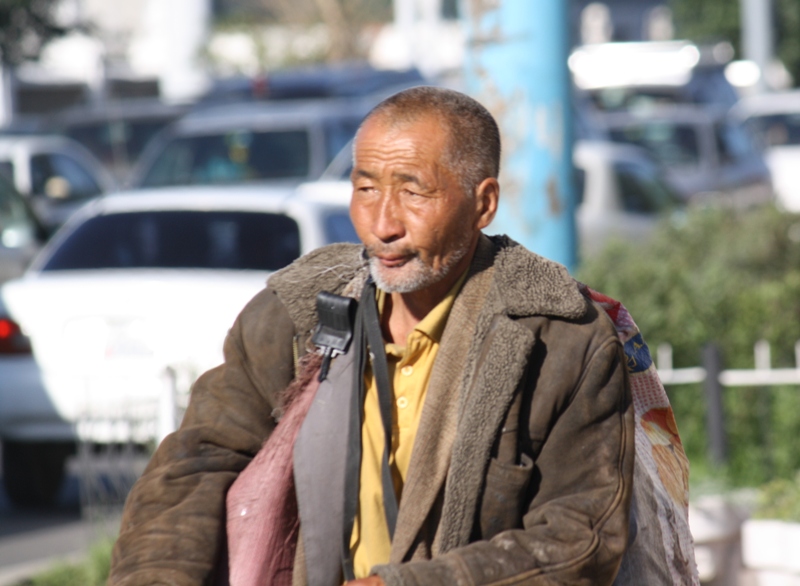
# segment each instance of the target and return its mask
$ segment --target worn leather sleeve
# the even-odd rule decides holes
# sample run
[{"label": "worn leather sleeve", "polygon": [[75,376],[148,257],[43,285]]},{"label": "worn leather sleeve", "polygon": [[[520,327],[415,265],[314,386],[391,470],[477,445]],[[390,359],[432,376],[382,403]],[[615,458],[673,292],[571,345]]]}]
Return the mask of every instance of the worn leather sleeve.
[{"label": "worn leather sleeve", "polygon": [[290,383],[293,373],[292,342],[294,327],[284,306],[272,290],[264,289],[244,308],[227,336],[224,345],[224,363],[201,376],[193,387],[189,406],[180,428],[161,443],[142,476],[133,487],[125,506],[119,536],[113,551],[110,586],[169,584],[174,586],[214,584],[213,573],[224,542],[226,492],[240,471],[249,463],[274,428],[275,423],[271,413],[279,401],[279,393]]},{"label": "worn leather sleeve", "polygon": [[[540,443],[533,467],[527,510],[523,517],[522,528],[504,531],[487,540],[477,541],[430,560],[378,567],[376,571],[389,586],[516,585],[574,585],[596,586],[612,584],[627,542],[634,450],[633,412],[622,349],[616,336],[608,336],[583,362],[576,356],[555,357],[557,369],[567,369],[572,359],[572,369],[581,369],[574,392],[567,395],[562,410],[556,402],[542,405],[534,398],[531,410],[531,429],[536,428],[535,418],[556,418],[546,437],[532,439]],[[553,413],[542,413],[552,407]]]}]

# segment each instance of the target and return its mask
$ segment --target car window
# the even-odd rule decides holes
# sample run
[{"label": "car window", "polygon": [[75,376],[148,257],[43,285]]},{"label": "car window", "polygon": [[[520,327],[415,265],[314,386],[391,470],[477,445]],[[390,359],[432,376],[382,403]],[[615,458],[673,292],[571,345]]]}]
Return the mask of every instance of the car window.
[{"label": "car window", "polygon": [[323,126],[326,144],[326,159],[325,164],[328,165],[350,142],[354,136],[362,119],[356,118],[337,118],[335,119],[326,120]]},{"label": "car window", "polygon": [[584,200],[584,196],[586,185],[586,170],[576,166],[577,167],[573,167],[573,173],[575,184],[575,205],[578,206],[582,204]]},{"label": "car window", "polygon": [[4,179],[13,184],[14,182],[14,172],[15,170],[13,162],[9,161],[0,161],[0,176]]},{"label": "car window", "polygon": [[104,215],[92,218],[79,227],[57,248],[42,270],[47,271],[90,269],[176,268],[262,270],[279,270],[300,256],[300,238],[298,225],[292,218],[278,214],[249,212],[147,211]]},{"label": "car window", "polygon": [[310,142],[307,130],[288,130],[267,132],[237,131],[220,134],[178,137],[168,143],[142,181],[143,186],[232,183],[266,179],[306,178],[310,171]]},{"label": "car window", "polygon": [[754,143],[750,134],[740,125],[728,122],[714,125],[714,131],[716,143],[720,161],[722,164],[735,162],[758,156]]},{"label": "car window", "polygon": [[698,136],[694,126],[666,121],[653,121],[647,123],[611,129],[609,133],[613,141],[629,143],[640,146],[648,150],[657,161],[666,166],[698,166],[700,161],[700,152]]},{"label": "car window", "polygon": [[679,103],[682,99],[677,87],[632,87],[618,87],[602,88],[588,92],[588,96],[591,101],[592,106],[602,111],[642,110]]},{"label": "car window", "polygon": [[43,194],[56,199],[78,199],[91,197],[99,195],[102,190],[90,172],[78,161],[72,157],[61,153],[38,154],[31,157],[31,185],[33,194]]},{"label": "car window", "polygon": [[785,114],[777,114],[758,116],[754,116],[748,119],[747,125],[762,142],[766,146],[796,145],[800,143],[800,113]]},{"label": "car window", "polygon": [[36,239],[37,227],[25,203],[20,195],[14,191],[10,184],[5,181],[0,180],[0,244],[7,248],[19,248],[27,245]]},{"label": "car window", "polygon": [[320,180],[345,180],[349,181],[352,170],[353,158],[353,141],[351,139],[343,146],[330,162],[320,177]]},{"label": "car window", "polygon": [[360,241],[348,213],[343,212],[330,212],[324,219],[324,225],[326,241],[328,243],[345,242],[360,243]]},{"label": "car window", "polygon": [[148,141],[159,131],[169,123],[170,119],[138,119],[133,121],[117,120],[111,120],[80,124],[76,124],[68,128],[64,134],[81,143],[103,162],[108,165],[120,164],[125,166],[138,158]]},{"label": "car window", "polygon": [[616,176],[623,209],[629,212],[647,214],[654,214],[662,212],[677,205],[677,199],[658,176],[656,171],[646,166],[629,163],[616,163],[613,168]]}]

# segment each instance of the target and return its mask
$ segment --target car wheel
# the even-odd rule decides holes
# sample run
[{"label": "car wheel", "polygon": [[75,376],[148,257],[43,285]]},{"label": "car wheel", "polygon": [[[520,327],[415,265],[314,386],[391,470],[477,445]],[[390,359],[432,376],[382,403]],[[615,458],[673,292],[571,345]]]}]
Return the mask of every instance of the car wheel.
[{"label": "car wheel", "polygon": [[62,442],[21,442],[4,440],[2,447],[2,461],[3,483],[10,501],[16,505],[28,507],[46,506],[54,504],[65,476],[65,466],[67,458],[76,451],[73,444]]}]

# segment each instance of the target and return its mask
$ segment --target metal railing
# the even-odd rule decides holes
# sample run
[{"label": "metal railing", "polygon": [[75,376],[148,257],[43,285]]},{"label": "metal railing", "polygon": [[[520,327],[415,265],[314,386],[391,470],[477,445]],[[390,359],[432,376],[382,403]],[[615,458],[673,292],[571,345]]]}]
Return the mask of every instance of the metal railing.
[{"label": "metal railing", "polygon": [[788,385],[800,385],[800,340],[795,345],[795,368],[772,368],[770,343],[761,339],[754,346],[754,369],[723,369],[720,351],[715,345],[707,345],[703,352],[703,366],[675,369],[672,365],[672,347],[668,344],[659,345],[656,352],[656,364],[659,377],[665,386],[703,383],[707,409],[707,426],[709,442],[709,457],[714,464],[725,464],[728,454],[722,393],[724,387],[764,387]]},{"label": "metal railing", "polygon": [[196,376],[196,370],[187,365],[154,366],[147,373],[139,373],[158,391],[147,400],[131,400],[118,404],[88,405],[76,422],[79,449],[71,467],[79,479],[81,508],[83,516],[91,521],[99,532],[98,538],[107,536],[109,527],[115,527],[123,503],[134,483],[142,473],[155,447],[179,425],[188,404],[189,390]]}]

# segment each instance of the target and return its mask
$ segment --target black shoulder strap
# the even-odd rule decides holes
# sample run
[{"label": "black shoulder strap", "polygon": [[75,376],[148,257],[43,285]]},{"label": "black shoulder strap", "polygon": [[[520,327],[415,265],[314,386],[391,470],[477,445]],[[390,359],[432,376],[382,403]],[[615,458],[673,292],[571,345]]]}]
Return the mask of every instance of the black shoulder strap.
[{"label": "black shoulder strap", "polygon": [[356,355],[353,398],[348,441],[348,455],[346,464],[344,537],[342,555],[343,572],[346,580],[355,579],[350,548],[350,542],[356,513],[358,509],[360,482],[362,416],[364,396],[364,374],[368,356],[371,360],[378,393],[380,411],[384,430],[384,447],[381,476],[384,507],[390,539],[393,538],[398,514],[398,504],[389,463],[392,443],[392,388],[377,308],[374,283],[370,279],[365,286],[357,312],[354,338]]}]

